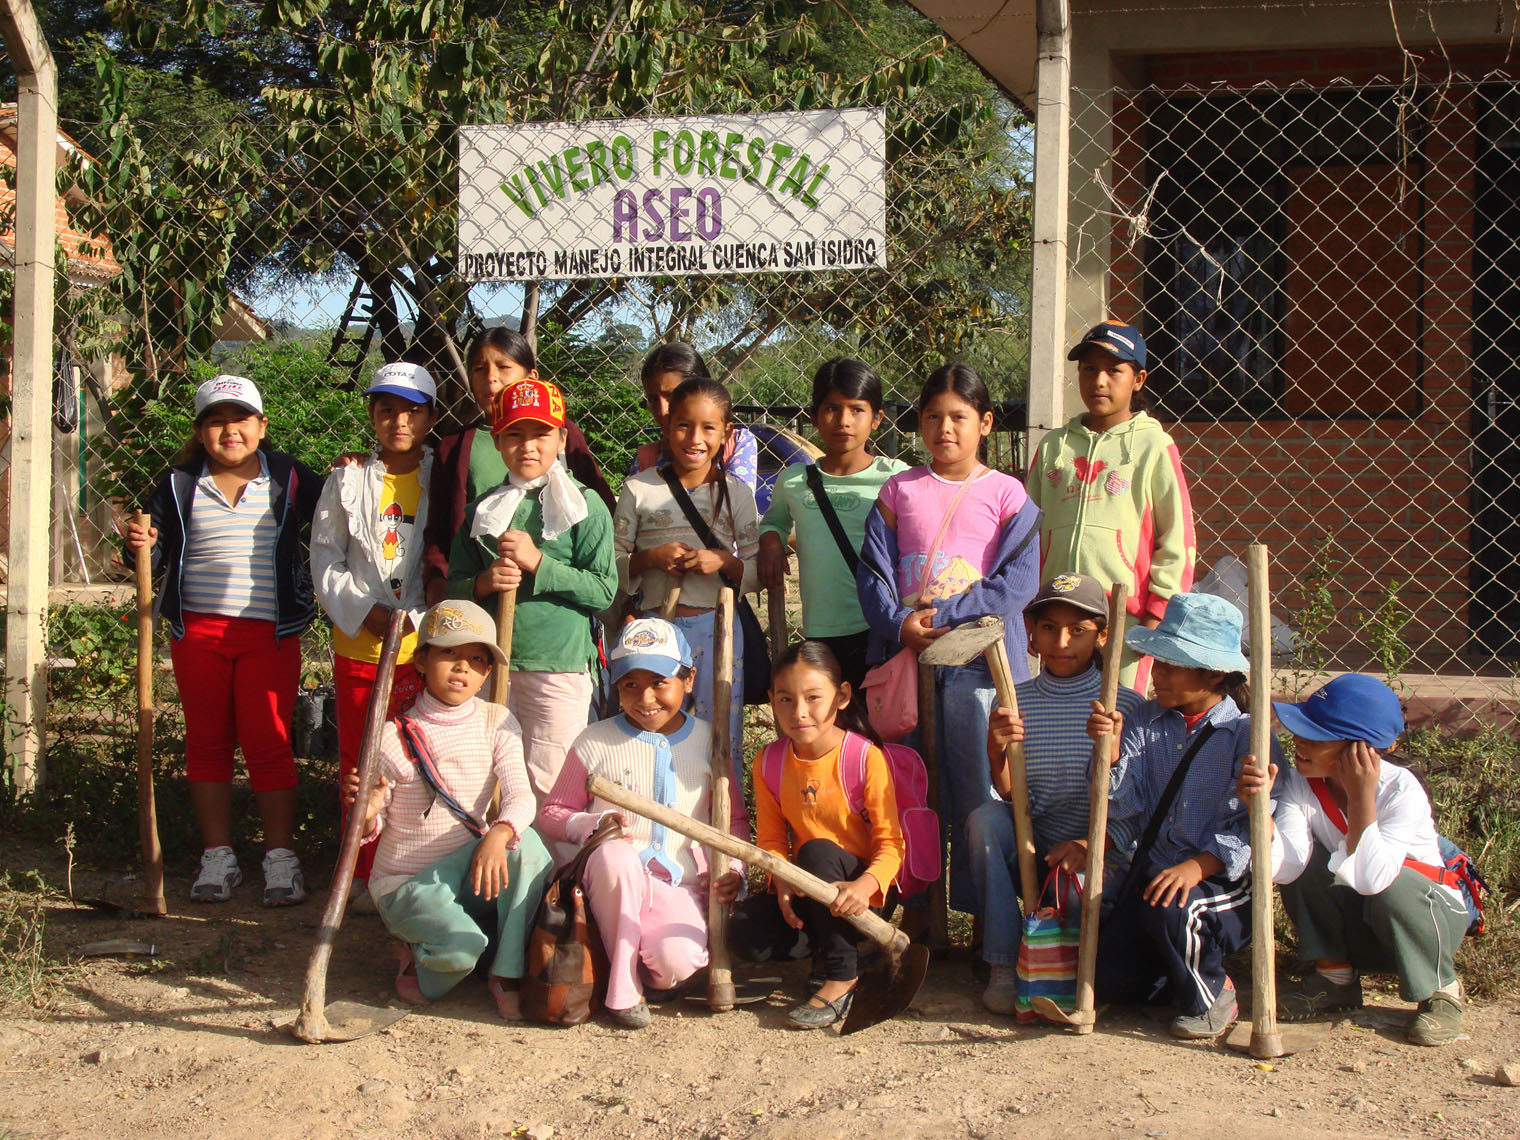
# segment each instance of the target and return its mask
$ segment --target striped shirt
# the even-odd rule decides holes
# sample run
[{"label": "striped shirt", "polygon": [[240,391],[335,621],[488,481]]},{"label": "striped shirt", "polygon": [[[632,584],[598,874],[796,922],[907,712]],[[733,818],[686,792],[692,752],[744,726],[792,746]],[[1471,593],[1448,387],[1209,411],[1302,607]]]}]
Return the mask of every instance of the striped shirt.
[{"label": "striped shirt", "polygon": [[[519,836],[533,823],[536,802],[525,768],[521,728],[511,713],[473,698],[462,706],[448,706],[425,691],[407,712],[432,750],[450,792],[478,822],[486,822],[497,785],[501,790],[501,807],[496,819],[508,822]],[[370,880],[371,895],[380,899],[432,865],[477,839],[435,796],[405,751],[394,723],[388,721],[381,735],[379,775],[391,781],[379,817],[380,833]]]},{"label": "striped shirt", "polygon": [[[652,468],[626,479],[614,513],[614,542],[620,585],[623,591],[637,595],[641,609],[658,609],[673,578],[652,567],[635,578],[628,573],[632,554],[671,542],[680,542],[696,550],[706,546],[691,528],[658,468]],[[724,545],[744,564],[740,595],[759,590],[756,558],[759,540],[759,521],[753,491],[731,475],[727,480],[727,508],[716,511],[717,485],[710,482],[688,493],[699,515],[707,522],[716,540]],[[721,583],[718,575],[689,574],[674,580],[681,584],[680,604],[699,608],[714,608]]]},{"label": "striped shirt", "polygon": [[[1149,700],[1125,721],[1110,803],[1109,834],[1122,849],[1132,846],[1146,827],[1159,802],[1162,793],[1194,737],[1210,723],[1217,729],[1195,756],[1162,825],[1143,872],[1150,875],[1200,854],[1213,854],[1222,862],[1226,879],[1239,880],[1249,869],[1251,856],[1247,810],[1234,789],[1241,758],[1250,752],[1250,718],[1226,695],[1189,731],[1180,712]],[[1283,766],[1279,747],[1273,739],[1271,761]]]},{"label": "striped shirt", "polygon": [[186,611],[271,621],[277,618],[277,595],[274,556],[278,535],[278,522],[273,515],[269,471],[263,454],[259,452],[260,474],[249,480],[235,505],[229,502],[205,467],[195,486],[186,535],[181,576],[182,607]]},{"label": "striped shirt", "polygon": [[[1061,842],[1087,837],[1090,811],[1090,777],[1093,742],[1085,733],[1092,701],[1101,698],[1101,671],[1095,666],[1072,678],[1057,678],[1042,669],[1035,677],[1015,686],[1025,733],[1024,747],[1036,845],[1045,852]],[[1117,707],[1127,723],[1145,700],[1132,689],[1120,686]]]}]

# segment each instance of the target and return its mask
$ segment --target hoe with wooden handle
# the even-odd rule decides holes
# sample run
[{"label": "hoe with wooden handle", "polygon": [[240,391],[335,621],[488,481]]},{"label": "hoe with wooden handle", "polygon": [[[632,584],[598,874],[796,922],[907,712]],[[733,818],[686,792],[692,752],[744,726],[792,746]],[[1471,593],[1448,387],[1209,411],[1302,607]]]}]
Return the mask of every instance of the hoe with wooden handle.
[{"label": "hoe with wooden handle", "polygon": [[[720,589],[714,617],[713,638],[713,673],[710,819],[724,829],[728,828],[731,803],[731,716],[734,660],[733,635],[735,595],[732,587],[724,585]],[[718,899],[716,892],[710,891],[708,898],[709,960],[708,993],[709,1008],[716,1012],[726,1012],[735,1006],[735,991],[726,934],[728,905]],[[707,859],[711,880],[715,882],[723,865],[722,849],[710,845]]]},{"label": "hoe with wooden handle", "polygon": [[[855,990],[855,997],[841,1031],[847,1035],[896,1016],[908,1007],[923,983],[929,959],[928,947],[911,943],[905,934],[870,911],[849,917],[848,921],[883,949],[874,963],[863,969]],[[839,894],[836,887],[762,849],[627,790],[601,776],[593,775],[586,784],[589,794],[647,818],[708,847],[753,864],[791,888],[827,906]]]},{"label": "hoe with wooden handle", "polygon": [[[152,762],[154,728],[153,665],[153,600],[150,550],[145,548],[138,553],[135,566],[137,597],[138,638],[137,657],[138,704],[137,771],[140,841],[144,875],[135,910],[143,915],[160,916],[168,913],[163,888],[163,855],[158,832]],[[150,524],[149,516],[138,510],[134,520],[137,527],[146,531]]]}]

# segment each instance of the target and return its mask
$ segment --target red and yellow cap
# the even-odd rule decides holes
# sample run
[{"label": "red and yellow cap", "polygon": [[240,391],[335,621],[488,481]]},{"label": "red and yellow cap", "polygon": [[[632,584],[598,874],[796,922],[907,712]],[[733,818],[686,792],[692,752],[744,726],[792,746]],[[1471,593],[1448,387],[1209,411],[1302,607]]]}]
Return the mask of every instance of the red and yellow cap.
[{"label": "red and yellow cap", "polygon": [[511,424],[525,420],[531,420],[562,428],[566,421],[564,397],[556,385],[540,379],[523,379],[507,386],[494,399],[492,407],[492,435],[498,434]]}]

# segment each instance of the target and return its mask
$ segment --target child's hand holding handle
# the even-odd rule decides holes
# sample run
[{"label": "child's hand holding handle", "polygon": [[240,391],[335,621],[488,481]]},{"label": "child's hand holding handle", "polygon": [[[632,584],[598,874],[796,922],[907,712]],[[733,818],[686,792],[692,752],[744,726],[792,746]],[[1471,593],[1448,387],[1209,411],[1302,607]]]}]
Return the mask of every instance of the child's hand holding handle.
[{"label": "child's hand holding handle", "polygon": [[507,853],[517,836],[511,825],[503,821],[498,821],[490,827],[477,845],[471,861],[470,880],[473,891],[479,897],[488,901],[495,899],[499,893],[507,887],[509,881]]},{"label": "child's hand holding handle", "polygon": [[637,551],[630,557],[629,570],[630,576],[635,577],[650,569],[657,569],[671,576],[683,575],[686,556],[693,550],[682,542],[672,541],[641,551]]},{"label": "child's hand holding handle", "polygon": [[[392,785],[390,780],[381,774],[371,789],[365,811],[363,835],[367,836],[375,832],[374,823],[385,803],[388,792]],[[357,769],[346,774],[343,779],[342,788],[342,800],[345,805],[354,806],[359,789],[359,773]]]},{"label": "child's hand holding handle", "polygon": [[136,555],[146,548],[150,548],[156,541],[159,533],[157,528],[151,525],[145,528],[139,526],[135,519],[128,522],[125,538],[127,547]]},{"label": "child's hand holding handle", "polygon": [[839,892],[829,907],[830,913],[836,917],[848,917],[864,913],[869,907],[870,899],[879,887],[874,878],[868,871],[853,881],[837,881],[833,883]]},{"label": "child's hand holding handle", "polygon": [[527,532],[520,530],[508,530],[498,538],[497,547],[499,558],[512,562],[521,570],[534,574],[542,563],[542,553]]},{"label": "child's hand holding handle", "polygon": [[1242,761],[1242,769],[1236,780],[1236,790],[1238,797],[1244,801],[1248,801],[1258,793],[1270,794],[1278,772],[1278,765],[1270,764],[1266,774],[1261,773],[1253,755],[1246,755]]},{"label": "child's hand holding handle", "polygon": [[936,628],[931,625],[936,612],[932,606],[927,608],[916,610],[904,620],[899,632],[899,638],[903,645],[917,653],[921,653],[930,643],[949,631],[948,627]]},{"label": "child's hand holding handle", "polygon": [[1088,844],[1086,838],[1070,840],[1054,845],[1046,855],[1047,865],[1053,869],[1058,867],[1073,875],[1086,872],[1088,861]]},{"label": "child's hand holding handle", "polygon": [[785,588],[784,578],[792,573],[786,545],[780,535],[772,531],[767,531],[761,535],[757,563],[757,570],[762,585],[769,590],[778,590]]}]

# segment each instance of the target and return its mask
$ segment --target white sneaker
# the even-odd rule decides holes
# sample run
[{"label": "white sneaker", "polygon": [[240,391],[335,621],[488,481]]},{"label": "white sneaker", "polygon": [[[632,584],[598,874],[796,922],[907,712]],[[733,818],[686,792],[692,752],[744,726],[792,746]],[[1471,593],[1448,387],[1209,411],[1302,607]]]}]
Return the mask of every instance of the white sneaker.
[{"label": "white sneaker", "polygon": [[233,850],[229,845],[204,849],[199,874],[191,889],[190,896],[192,901],[209,903],[227,901],[233,889],[242,883],[242,875]]},{"label": "white sneaker", "polygon": [[292,850],[278,847],[267,852],[263,860],[262,867],[265,884],[262,905],[269,907],[295,905],[305,900],[306,894],[303,877],[298,858]]}]

